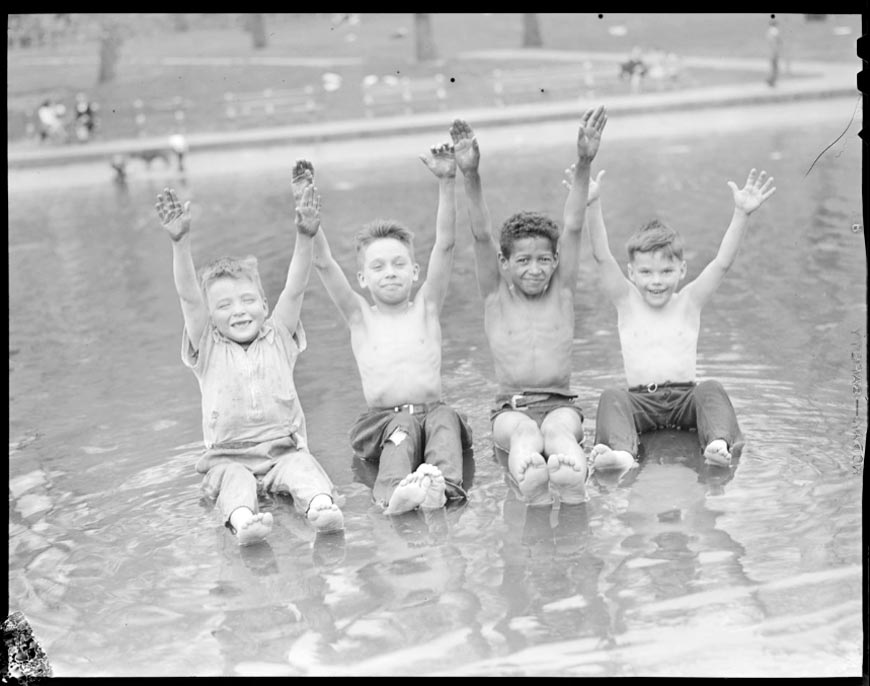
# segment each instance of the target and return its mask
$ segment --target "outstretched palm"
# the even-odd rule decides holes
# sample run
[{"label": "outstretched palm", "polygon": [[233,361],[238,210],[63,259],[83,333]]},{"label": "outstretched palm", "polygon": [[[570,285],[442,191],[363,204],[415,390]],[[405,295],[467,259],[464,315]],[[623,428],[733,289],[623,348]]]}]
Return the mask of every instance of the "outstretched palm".
[{"label": "outstretched palm", "polygon": [[294,164],[291,181],[291,189],[295,203],[299,203],[303,193],[306,188],[314,183],[314,169],[313,165],[309,160],[303,159],[297,159]]},{"label": "outstretched palm", "polygon": [[451,177],[455,176],[456,168],[456,162],[453,145],[449,143],[442,143],[441,145],[431,147],[429,151],[428,155],[421,155],[420,158],[423,162],[438,178]]},{"label": "outstretched palm", "polygon": [[588,110],[583,115],[578,132],[577,145],[578,159],[582,161],[591,161],[595,156],[599,148],[602,133],[607,121],[606,108],[600,104],[597,108]]},{"label": "outstretched palm", "polygon": [[464,174],[478,170],[480,155],[478,143],[471,128],[464,120],[456,119],[452,124],[449,131],[453,142],[454,152],[456,163],[460,170]]},{"label": "outstretched palm", "polygon": [[309,185],[304,190],[301,196],[297,202],[296,211],[296,224],[298,231],[307,236],[314,236],[317,232],[320,226],[321,221],[320,216],[321,198],[315,186]]},{"label": "outstretched palm", "polygon": [[163,193],[158,194],[155,206],[161,223],[169,234],[172,240],[177,241],[190,231],[190,202],[188,201],[182,205],[173,189],[165,188]]},{"label": "outstretched palm", "polygon": [[749,173],[745,186],[740,190],[732,180],[727,182],[732,191],[735,207],[748,214],[752,213],[772,195],[776,189],[773,185],[773,177],[767,177],[767,173],[763,170],[758,174],[754,167]]}]

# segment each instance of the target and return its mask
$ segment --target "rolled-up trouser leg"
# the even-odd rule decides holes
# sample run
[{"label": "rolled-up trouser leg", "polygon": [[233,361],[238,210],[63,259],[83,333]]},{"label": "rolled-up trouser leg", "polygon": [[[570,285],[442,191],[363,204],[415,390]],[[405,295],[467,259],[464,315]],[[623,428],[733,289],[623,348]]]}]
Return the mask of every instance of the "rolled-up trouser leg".
[{"label": "rolled-up trouser leg", "polygon": [[703,448],[716,439],[722,439],[727,443],[729,450],[736,444],[742,442],[742,436],[733,406],[727,393],[721,384],[714,380],[706,380],[697,384],[693,392],[698,435]]},{"label": "rolled-up trouser leg", "polygon": [[610,388],[603,391],[599,400],[596,416],[596,423],[595,444],[604,444],[613,450],[619,450],[626,451],[636,458],[638,453],[638,429],[635,424],[633,407],[631,395],[627,390],[616,388]]},{"label": "rolled-up trouser leg", "polygon": [[384,506],[388,504],[393,492],[402,479],[416,470],[421,462],[421,453],[420,448],[422,432],[419,422],[405,411],[396,414],[384,431],[384,442],[378,462],[378,473],[373,488],[373,497],[376,502]]},{"label": "rolled-up trouser leg", "polygon": [[258,513],[257,486],[257,480],[253,473],[246,467],[239,463],[229,462],[219,463],[209,469],[202,482],[202,490],[211,498],[216,498],[216,507],[220,512],[224,523],[228,526],[230,516],[234,510],[240,507],[248,507],[253,513]]},{"label": "rolled-up trouser leg", "polygon": [[427,412],[423,420],[423,461],[439,468],[446,482],[446,493],[448,498],[462,498],[467,496],[462,486],[463,468],[463,453],[461,439],[460,417],[450,406],[441,404]]}]

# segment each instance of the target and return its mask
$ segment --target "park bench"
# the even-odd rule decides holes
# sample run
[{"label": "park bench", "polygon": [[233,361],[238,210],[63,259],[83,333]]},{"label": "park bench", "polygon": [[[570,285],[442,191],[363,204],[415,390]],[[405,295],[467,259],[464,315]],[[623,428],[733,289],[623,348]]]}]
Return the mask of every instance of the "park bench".
[{"label": "park bench", "polygon": [[224,117],[231,120],[241,120],[255,118],[269,119],[278,118],[285,122],[288,116],[301,115],[305,118],[310,118],[323,109],[323,105],[317,101],[317,90],[314,86],[308,85],[303,87],[288,89],[269,89],[253,92],[224,92],[222,105]]},{"label": "park bench", "polygon": [[366,117],[373,117],[380,114],[393,114],[397,113],[410,114],[420,110],[430,111],[434,108],[444,110],[447,106],[447,79],[442,73],[430,76],[414,77],[405,77],[368,75],[362,81],[362,95]]},{"label": "park bench", "polygon": [[618,65],[595,65],[587,61],[582,63],[562,64],[544,67],[508,69],[495,69],[492,74],[493,90],[496,105],[500,107],[519,102],[552,101],[594,96],[598,88],[618,80]]}]

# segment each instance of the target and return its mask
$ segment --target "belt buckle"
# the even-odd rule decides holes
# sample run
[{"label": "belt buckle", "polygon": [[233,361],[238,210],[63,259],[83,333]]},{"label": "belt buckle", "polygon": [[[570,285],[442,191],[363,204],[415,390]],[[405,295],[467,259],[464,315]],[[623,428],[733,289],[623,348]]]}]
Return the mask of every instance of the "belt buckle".
[{"label": "belt buckle", "polygon": [[510,397],[510,405],[512,409],[517,410],[519,409],[516,404],[517,400],[523,397],[523,394],[516,394]]},{"label": "belt buckle", "polygon": [[653,393],[657,391],[658,389],[658,384],[656,383],[651,383],[646,386],[646,389],[648,393]]},{"label": "belt buckle", "polygon": [[410,402],[407,406],[408,410],[411,415],[415,414],[415,405],[411,403]]}]

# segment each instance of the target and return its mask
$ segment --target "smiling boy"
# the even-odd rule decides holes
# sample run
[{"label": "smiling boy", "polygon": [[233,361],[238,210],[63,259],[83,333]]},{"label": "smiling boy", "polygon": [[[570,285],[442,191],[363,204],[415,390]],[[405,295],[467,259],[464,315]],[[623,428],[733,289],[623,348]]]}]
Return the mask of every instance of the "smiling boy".
[{"label": "smiling boy", "polygon": [[312,261],[312,238],[320,226],[320,200],[313,188],[296,200],[296,241],[285,285],[270,317],[255,258],[220,258],[204,267],[198,280],[192,257],[190,241],[190,201],[182,205],[173,189],[167,188],[157,198],[156,211],[172,242],[174,282],[180,299],[184,321],[182,360],[194,373],[201,389],[203,438],[206,449],[194,468],[203,475],[202,488],[215,502],[225,524],[243,546],[263,541],[272,529],[273,514],[258,511],[258,489],[291,495],[295,506],[320,533],[343,530],[343,515],[335,502],[337,493],[324,469],[308,450],[304,415],[297,396],[293,376],[296,359],[307,345],[299,315]]},{"label": "smiling boy", "polygon": [[[455,243],[455,161],[452,146],[445,144],[433,147],[420,158],[439,181],[439,194],[434,245],[431,251],[426,279],[415,293],[414,288],[422,270],[414,258],[412,233],[400,223],[389,220],[376,220],[365,225],[355,236],[359,285],[371,297],[371,303],[352,289],[340,265],[333,257],[323,230],[316,236],[314,265],[327,291],[346,320],[368,410],[361,414],[349,432],[355,454],[378,468],[372,492],[373,500],[390,516],[418,509],[428,510],[442,508],[449,499],[463,499],[463,455],[471,446],[471,432],[464,418],[442,401],[440,315],[449,283]],[[298,160],[294,169],[294,185],[296,194],[313,183],[314,171],[310,161]]]},{"label": "smiling boy", "polygon": [[508,453],[507,468],[511,479],[528,505],[552,504],[554,491],[562,503],[574,504],[586,501],[587,464],[583,447],[583,414],[570,387],[575,323],[574,301],[578,274],[580,237],[584,222],[591,163],[596,154],[607,118],[603,105],[583,114],[576,141],[577,158],[563,215],[564,230],[542,213],[519,212],[505,220],[497,241],[493,235],[490,214],[483,197],[479,170],[480,148],[470,126],[464,120],[454,120],[451,130],[457,164],[463,174],[473,238],[478,286],[484,300],[484,326],[494,364],[499,389],[491,416],[494,446]]},{"label": "smiling boy", "polygon": [[706,462],[718,466],[730,466],[733,449],[742,439],[732,403],[721,384],[714,380],[696,381],[696,363],[701,311],[733,263],[750,215],[774,193],[773,178],[752,168],[742,190],[729,180],[735,209],[716,256],[692,282],[677,290],[687,271],[680,234],[656,219],[637,230],[627,243],[628,261],[626,279],[609,248],[601,207],[600,194],[603,171],[590,184],[588,218],[593,255],[603,289],[617,310],[619,335],[628,389],[613,388],[603,391],[598,404],[595,445],[589,457],[595,469],[626,470],[635,465],[639,446],[638,434],[661,428],[697,429]]}]

